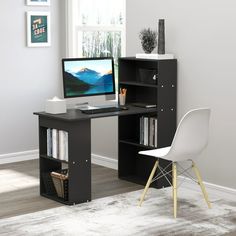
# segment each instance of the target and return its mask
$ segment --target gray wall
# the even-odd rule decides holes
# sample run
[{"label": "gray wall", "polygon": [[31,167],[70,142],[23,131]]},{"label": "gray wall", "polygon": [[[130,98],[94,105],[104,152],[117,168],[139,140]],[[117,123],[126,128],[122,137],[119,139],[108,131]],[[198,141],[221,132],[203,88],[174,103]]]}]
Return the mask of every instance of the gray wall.
[{"label": "gray wall", "polygon": [[158,18],[162,18],[166,19],[166,51],[174,53],[178,61],[178,120],[187,111],[192,108],[198,107],[207,106],[212,108],[209,145],[206,151],[198,161],[204,179],[209,182],[229,187],[236,188],[236,176],[234,168],[236,165],[235,151],[236,137],[236,94],[235,90],[236,84],[236,61],[235,57],[236,53],[236,2],[233,0],[224,1],[220,0],[200,0],[196,1],[182,0],[175,1],[171,0],[150,0],[146,1],[142,0],[127,0],[127,55],[133,55],[138,52],[142,52],[138,37],[138,32],[144,27],[156,28]]},{"label": "gray wall", "polygon": [[[1,81],[0,92],[1,113],[0,120],[0,155],[5,154],[24,151],[33,150],[38,148],[38,134],[37,117],[33,116],[33,112],[44,110],[45,100],[55,95],[62,96],[61,62],[61,58],[66,56],[66,30],[65,1],[51,0],[51,7],[25,6],[25,0],[16,1],[14,0],[0,1],[0,30],[1,34],[0,41],[0,50],[1,54],[0,61],[0,83]],[[50,10],[51,14],[52,32],[52,46],[47,48],[30,48],[26,47],[26,11],[30,10],[37,11],[46,10]],[[99,155],[117,159],[117,118],[107,118],[105,119],[99,119],[92,122],[92,152]]]},{"label": "gray wall", "polygon": [[[0,101],[1,105],[0,126],[0,154],[10,153],[36,149],[38,148],[37,123],[37,117],[32,114],[35,111],[43,110],[44,106],[45,100],[55,95],[60,95],[61,89],[61,72],[60,61],[61,55],[60,28],[61,20],[60,15],[61,9],[58,0],[51,0],[51,7],[33,7],[25,6],[25,0],[16,1],[14,0],[9,0],[5,1],[0,1],[0,30],[1,34],[0,41],[0,51],[1,55],[0,60]],[[26,48],[26,11],[31,10],[38,11],[51,9],[52,37],[52,46],[47,48]]]},{"label": "gray wall", "polygon": [[92,126],[91,124],[92,132],[92,152],[93,154],[102,156],[114,159],[118,159],[118,118],[116,117],[111,117],[107,118],[103,118],[94,120],[92,120]]}]

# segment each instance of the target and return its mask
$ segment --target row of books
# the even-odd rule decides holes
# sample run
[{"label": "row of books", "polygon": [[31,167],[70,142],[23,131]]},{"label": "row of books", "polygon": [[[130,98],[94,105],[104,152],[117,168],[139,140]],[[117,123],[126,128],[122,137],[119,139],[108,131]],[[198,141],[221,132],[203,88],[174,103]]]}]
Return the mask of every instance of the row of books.
[{"label": "row of books", "polygon": [[54,129],[50,128],[48,128],[47,131],[47,156],[66,161],[68,161],[68,132],[61,130]]},{"label": "row of books", "polygon": [[145,146],[157,147],[157,118],[155,117],[142,116],[141,118],[140,116],[140,144],[147,145]]}]

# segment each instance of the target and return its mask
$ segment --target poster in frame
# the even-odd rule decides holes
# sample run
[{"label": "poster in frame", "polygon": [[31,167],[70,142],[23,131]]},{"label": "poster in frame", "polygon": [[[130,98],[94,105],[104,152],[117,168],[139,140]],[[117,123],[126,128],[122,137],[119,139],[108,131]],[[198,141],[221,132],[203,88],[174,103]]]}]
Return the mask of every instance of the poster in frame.
[{"label": "poster in frame", "polygon": [[27,46],[30,47],[47,47],[51,45],[50,18],[50,13],[47,11],[37,12],[39,11],[28,11],[27,14]]},{"label": "poster in frame", "polygon": [[26,4],[30,6],[50,6],[50,0],[26,0]]}]

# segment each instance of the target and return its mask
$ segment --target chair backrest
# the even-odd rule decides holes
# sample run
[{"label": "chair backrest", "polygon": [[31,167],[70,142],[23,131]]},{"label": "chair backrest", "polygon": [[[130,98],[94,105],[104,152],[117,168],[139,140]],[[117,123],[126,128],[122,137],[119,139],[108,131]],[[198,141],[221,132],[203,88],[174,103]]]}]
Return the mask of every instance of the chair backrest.
[{"label": "chair backrest", "polygon": [[189,159],[191,159],[195,156],[201,153],[206,146],[208,142],[209,121],[210,117],[210,112],[211,112],[209,108],[201,108],[197,109],[191,110],[184,115],[179,124],[176,131],[171,147],[170,153],[175,156],[175,160],[178,161]]}]

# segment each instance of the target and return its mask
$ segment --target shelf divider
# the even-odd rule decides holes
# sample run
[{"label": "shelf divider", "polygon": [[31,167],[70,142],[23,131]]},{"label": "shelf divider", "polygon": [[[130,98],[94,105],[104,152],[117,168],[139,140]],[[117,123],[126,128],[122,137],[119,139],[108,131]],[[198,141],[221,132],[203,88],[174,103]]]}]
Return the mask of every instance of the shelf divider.
[{"label": "shelf divider", "polygon": [[119,142],[122,143],[136,146],[141,147],[147,149],[155,149],[158,147],[153,147],[141,144],[136,140],[132,140],[128,139],[130,140],[120,139]]},{"label": "shelf divider", "polygon": [[133,81],[120,81],[120,84],[123,85],[131,85],[135,86],[148,87],[158,88],[158,85],[156,84],[151,84]]},{"label": "shelf divider", "polygon": [[62,160],[55,158],[42,154],[41,153],[40,157],[51,160],[57,162],[61,163],[65,163],[68,164],[68,161]]}]

